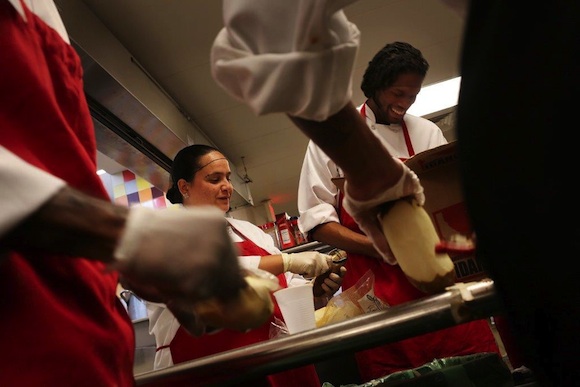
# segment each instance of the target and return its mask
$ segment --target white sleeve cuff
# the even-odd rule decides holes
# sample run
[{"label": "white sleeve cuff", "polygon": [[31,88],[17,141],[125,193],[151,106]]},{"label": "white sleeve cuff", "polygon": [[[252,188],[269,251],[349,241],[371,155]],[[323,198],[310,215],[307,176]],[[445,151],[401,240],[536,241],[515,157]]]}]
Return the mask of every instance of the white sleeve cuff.
[{"label": "white sleeve cuff", "polygon": [[3,235],[25,218],[34,212],[66,185],[65,181],[29,164],[5,148],[0,145],[0,236]]},{"label": "white sleeve cuff", "polygon": [[244,268],[249,270],[258,269],[261,258],[260,256],[239,256],[238,259],[240,266]]},{"label": "white sleeve cuff", "polygon": [[360,41],[360,33],[356,26],[348,21],[340,8],[350,1],[315,0],[281,1],[274,8],[267,0],[224,1],[225,28],[220,31],[215,40],[211,52],[212,75],[218,84],[235,98],[246,103],[258,115],[277,112],[312,120],[321,121],[336,113],[350,101],[352,96],[352,73]]},{"label": "white sleeve cuff", "polygon": [[299,222],[299,227],[302,233],[306,234],[316,227],[322,224],[330,222],[334,222],[341,223],[335,208],[331,204],[325,203],[321,203],[311,208],[306,211],[300,213]]}]

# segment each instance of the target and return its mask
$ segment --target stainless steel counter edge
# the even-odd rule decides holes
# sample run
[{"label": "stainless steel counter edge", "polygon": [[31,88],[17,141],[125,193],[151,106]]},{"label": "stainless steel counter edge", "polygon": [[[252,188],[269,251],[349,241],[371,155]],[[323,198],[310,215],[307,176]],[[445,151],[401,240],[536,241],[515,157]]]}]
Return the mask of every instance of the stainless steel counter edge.
[{"label": "stainless steel counter edge", "polygon": [[446,292],[389,308],[388,310],[370,313],[341,322],[309,331],[279,338],[179,364],[168,368],[136,375],[136,383],[140,386],[167,386],[186,383],[207,386],[215,385],[224,386],[233,385],[257,377],[329,359],[346,351],[356,351],[373,347],[445,328],[470,321],[484,318],[502,313],[501,304],[495,292],[492,281],[487,280],[465,284],[462,289],[448,288]]}]

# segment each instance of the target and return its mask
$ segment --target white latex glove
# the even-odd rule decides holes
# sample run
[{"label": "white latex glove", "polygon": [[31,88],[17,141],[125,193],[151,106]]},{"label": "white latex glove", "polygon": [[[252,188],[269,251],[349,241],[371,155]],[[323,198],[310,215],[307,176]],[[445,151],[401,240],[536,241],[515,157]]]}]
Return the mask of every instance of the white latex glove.
[{"label": "white latex glove", "polygon": [[360,201],[350,198],[348,191],[348,181],[345,181],[345,198],[343,202],[344,207],[357,223],[361,230],[366,234],[382,257],[384,261],[392,265],[398,264],[383,233],[380,220],[380,208],[382,204],[408,196],[414,196],[419,204],[423,205],[425,201],[424,191],[416,174],[401,161],[397,158],[393,158],[403,166],[403,174],[396,184],[373,198],[364,201]]},{"label": "white latex glove", "polygon": [[[241,289],[247,285],[237,259],[237,253],[227,233],[225,221],[221,210],[209,206],[179,209],[156,210],[140,207],[131,207],[124,232],[114,252],[115,262],[110,266],[120,272],[134,291],[150,301],[174,302],[179,305],[213,297],[225,300],[236,297]],[[151,295],[160,296],[153,300]]]},{"label": "white latex glove", "polygon": [[332,256],[313,251],[309,251],[305,252],[288,254],[286,253],[282,253],[282,258],[284,265],[284,272],[289,271],[293,273],[302,275],[308,278],[315,277],[328,271],[332,262]]},{"label": "white latex glove", "polygon": [[200,336],[207,333],[208,328],[202,320],[195,312],[192,307],[190,303],[176,303],[171,301],[166,304],[167,307],[178,321],[181,326],[192,336]]}]

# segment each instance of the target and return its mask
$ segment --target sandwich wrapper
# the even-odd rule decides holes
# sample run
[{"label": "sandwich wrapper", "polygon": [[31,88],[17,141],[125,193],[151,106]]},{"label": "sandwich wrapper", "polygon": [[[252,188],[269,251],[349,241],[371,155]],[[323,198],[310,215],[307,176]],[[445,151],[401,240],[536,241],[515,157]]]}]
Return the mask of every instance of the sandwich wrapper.
[{"label": "sandwich wrapper", "polygon": [[316,328],[346,320],[353,317],[374,311],[387,309],[389,305],[374,295],[374,273],[369,269],[359,280],[355,285],[345,290],[331,298],[325,307],[319,309],[315,311]]}]

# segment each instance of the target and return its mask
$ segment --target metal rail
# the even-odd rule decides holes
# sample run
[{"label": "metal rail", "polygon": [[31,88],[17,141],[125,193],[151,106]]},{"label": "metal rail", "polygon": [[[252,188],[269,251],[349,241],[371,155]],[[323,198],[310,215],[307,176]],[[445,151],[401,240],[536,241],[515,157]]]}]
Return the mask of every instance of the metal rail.
[{"label": "metal rail", "polygon": [[161,386],[182,385],[205,386],[230,386],[262,376],[331,358],[349,351],[357,351],[400,340],[475,320],[485,318],[502,313],[501,304],[495,292],[492,281],[482,281],[465,284],[459,284],[443,293],[393,307],[387,310],[370,313],[341,322],[309,331],[279,338],[179,364],[165,369],[143,373],[136,376],[136,385],[141,386]]}]

